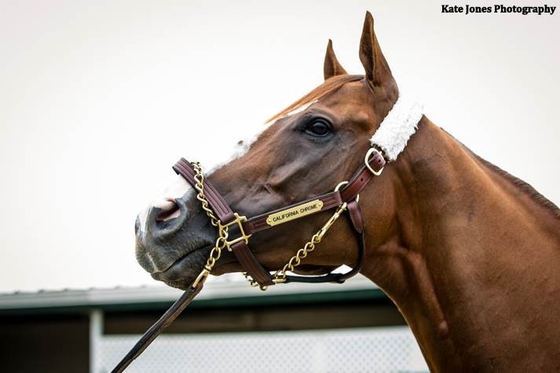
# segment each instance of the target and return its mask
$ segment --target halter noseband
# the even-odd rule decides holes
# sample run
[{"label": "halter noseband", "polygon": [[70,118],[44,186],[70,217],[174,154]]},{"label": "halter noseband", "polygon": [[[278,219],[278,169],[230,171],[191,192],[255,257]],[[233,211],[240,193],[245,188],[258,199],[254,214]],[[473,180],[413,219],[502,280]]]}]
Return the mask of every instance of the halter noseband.
[{"label": "halter noseband", "polygon": [[[222,240],[218,239],[220,250],[224,247],[233,252],[240,264],[251,279],[260,285],[262,289],[277,283],[298,282],[336,282],[341,283],[358,273],[362,267],[365,254],[364,224],[362,214],[358,204],[359,193],[363,190],[372,177],[381,173],[386,162],[380,151],[372,147],[368,152],[363,165],[349,182],[340,183],[335,190],[288,206],[248,218],[233,212],[229,205],[211,184],[200,176],[199,164],[189,162],[182,158],[172,168],[199,191],[199,200],[208,203],[210,210],[205,209],[218,228]],[[305,252],[301,255],[296,254],[284,268],[273,275],[260,264],[249,247],[249,239],[253,234],[273,227],[280,224],[324,211],[330,210],[338,208],[333,216],[304,248]],[[286,272],[293,269],[307,253],[306,246],[318,244],[326,232],[343,211],[347,211],[358,241],[358,260],[356,266],[347,273],[331,273],[319,276],[301,276],[287,275]],[[213,265],[205,267],[199,279],[207,277]],[[197,280],[192,286],[197,286]],[[226,233],[222,233],[225,227]]]}]

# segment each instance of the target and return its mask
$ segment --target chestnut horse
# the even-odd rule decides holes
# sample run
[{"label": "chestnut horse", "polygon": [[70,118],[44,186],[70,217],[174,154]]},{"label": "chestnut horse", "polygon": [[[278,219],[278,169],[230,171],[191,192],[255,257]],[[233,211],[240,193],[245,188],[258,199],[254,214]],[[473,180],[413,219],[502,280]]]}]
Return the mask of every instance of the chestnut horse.
[{"label": "chestnut horse", "polygon": [[[335,223],[315,250],[289,269],[302,275],[321,275],[343,264],[356,268],[385,292],[396,304],[412,330],[431,370],[448,372],[469,371],[560,371],[560,210],[529,186],[474,154],[418,111],[418,106],[404,104],[373,29],[373,18],[367,13],[360,45],[360,56],[365,72],[364,76],[348,75],[336,58],[329,41],[324,67],[325,83],[275,117],[231,160],[207,175],[207,179],[238,215],[253,216],[305,200],[332,190],[342,181],[350,179],[363,162],[364,156],[373,145],[380,148],[387,163],[385,169],[360,190],[358,203],[363,213],[365,253],[359,258],[353,225],[342,219]],[[138,262],[156,279],[178,288],[187,288],[201,272],[216,241],[217,231],[202,208],[195,189],[180,177],[175,189],[140,215],[136,225]],[[320,211],[254,234],[250,239],[251,254],[266,271],[276,271],[282,268],[331,216],[331,212]],[[213,275],[246,270],[232,253],[225,250],[212,269]],[[282,219],[297,212],[284,211]]]}]

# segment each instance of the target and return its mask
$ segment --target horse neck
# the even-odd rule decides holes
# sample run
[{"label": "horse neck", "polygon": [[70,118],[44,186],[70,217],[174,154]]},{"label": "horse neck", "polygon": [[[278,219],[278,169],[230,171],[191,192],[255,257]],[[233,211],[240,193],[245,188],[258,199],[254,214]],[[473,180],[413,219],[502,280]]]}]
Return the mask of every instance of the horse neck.
[{"label": "horse neck", "polygon": [[[558,213],[544,208],[505,176],[493,169],[424,117],[418,130],[397,162],[388,167],[392,193],[390,199],[396,205],[391,233],[370,257],[363,273],[379,285],[396,303],[414,332],[428,363],[433,370],[498,369],[513,367],[529,354],[527,348],[535,349],[535,355],[556,354],[556,365],[560,359],[560,353],[550,351],[551,346],[558,346],[560,328],[554,319],[560,311],[560,221]],[[552,310],[543,315],[542,307]],[[367,237],[375,243],[375,237]]]}]

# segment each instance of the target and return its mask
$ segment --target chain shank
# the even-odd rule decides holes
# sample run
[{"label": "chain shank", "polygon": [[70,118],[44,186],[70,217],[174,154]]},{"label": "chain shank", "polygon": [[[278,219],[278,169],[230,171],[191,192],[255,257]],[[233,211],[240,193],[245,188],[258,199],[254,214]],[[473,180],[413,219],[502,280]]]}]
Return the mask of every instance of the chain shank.
[{"label": "chain shank", "polygon": [[322,228],[318,230],[304,246],[296,252],[296,253],[281,270],[277,271],[273,276],[273,281],[280,283],[286,281],[288,271],[294,272],[295,268],[301,264],[301,260],[307,257],[307,255],[315,250],[316,245],[320,243],[325,235],[340,216],[347,208],[347,203],[343,203],[335,212],[328,221],[324,224]]},{"label": "chain shank", "polygon": [[213,212],[205,195],[204,186],[204,177],[202,167],[199,162],[191,162],[195,171],[195,177],[196,183],[194,187],[198,192],[196,197],[201,203],[203,209],[210,220],[212,225],[218,228],[218,237],[214,246],[211,251],[203,270],[192,285],[193,288],[196,288],[200,282],[204,283],[218,260],[220,259],[222,250],[228,246],[228,226],[223,226]]},{"label": "chain shank", "polygon": [[[204,282],[221,256],[221,252],[225,248],[231,251],[231,245],[242,239],[247,243],[250,236],[243,231],[242,222],[246,221],[245,217],[235,214],[236,219],[232,222],[228,224],[222,224],[219,219],[212,210],[209,202],[205,194],[204,183],[204,176],[202,166],[197,162],[190,162],[195,172],[194,178],[196,182],[194,186],[197,192],[196,198],[201,202],[202,208],[211,221],[212,225],[218,228],[218,236],[215,245],[211,251],[203,270],[195,281],[192,286],[196,287],[200,282]],[[282,268],[274,273],[272,279],[274,283],[281,283],[286,281],[287,277],[287,272],[294,272],[296,267],[300,265],[303,259],[307,257],[309,253],[313,252],[328,231],[336,221],[347,208],[346,202],[339,206],[330,218],[311,238]],[[228,227],[233,224],[238,224],[241,231],[241,237],[232,241],[228,241]],[[244,275],[252,286],[258,286],[257,282],[244,271]],[[261,290],[266,290],[267,286],[261,286]],[[341,184],[336,189],[340,188]]]}]

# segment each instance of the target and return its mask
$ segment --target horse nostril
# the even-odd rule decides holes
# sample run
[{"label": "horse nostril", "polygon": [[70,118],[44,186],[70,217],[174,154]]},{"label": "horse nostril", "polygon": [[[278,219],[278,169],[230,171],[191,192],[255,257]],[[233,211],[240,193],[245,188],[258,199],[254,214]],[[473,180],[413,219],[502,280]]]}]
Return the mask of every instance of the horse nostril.
[{"label": "horse nostril", "polygon": [[189,220],[191,216],[187,204],[195,203],[196,199],[193,201],[188,189],[181,197],[174,197],[168,194],[167,196],[161,197],[150,203],[148,207],[140,212],[137,219],[136,226],[136,235],[140,240],[147,241],[155,238],[160,239],[166,236],[174,234],[184,226],[185,222]]},{"label": "horse nostril", "polygon": [[176,205],[170,210],[161,212],[157,217],[156,215],[156,221],[162,222],[177,218],[181,215],[181,211],[177,205]]},{"label": "horse nostril", "polygon": [[154,206],[158,209],[158,213],[156,217],[156,221],[160,222],[164,222],[169,220],[178,218],[181,214],[181,211],[175,201],[168,200],[158,206]]}]

